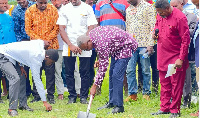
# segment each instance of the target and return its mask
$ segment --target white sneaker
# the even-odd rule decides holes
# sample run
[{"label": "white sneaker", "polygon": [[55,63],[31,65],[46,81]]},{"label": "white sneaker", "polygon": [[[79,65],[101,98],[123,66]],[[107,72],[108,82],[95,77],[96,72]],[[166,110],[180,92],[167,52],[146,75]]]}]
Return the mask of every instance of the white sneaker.
[{"label": "white sneaker", "polygon": [[198,97],[196,96],[191,96],[191,102],[195,104],[198,102]]}]

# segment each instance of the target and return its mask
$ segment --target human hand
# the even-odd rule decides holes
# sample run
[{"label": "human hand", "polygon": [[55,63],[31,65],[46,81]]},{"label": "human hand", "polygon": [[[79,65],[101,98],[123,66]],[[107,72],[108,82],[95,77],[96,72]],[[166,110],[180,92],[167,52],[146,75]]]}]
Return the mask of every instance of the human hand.
[{"label": "human hand", "polygon": [[149,55],[152,55],[154,52],[153,46],[147,46],[147,48],[146,53],[147,51]]},{"label": "human hand", "polygon": [[72,44],[70,45],[69,46],[70,50],[75,54],[79,53],[80,55],[82,51],[79,47],[78,47]]},{"label": "human hand", "polygon": [[175,62],[175,68],[181,68],[183,63],[183,60],[177,59]]},{"label": "human hand", "polygon": [[27,75],[26,71],[25,71],[23,66],[20,66],[21,74],[22,77],[23,73],[27,79]]},{"label": "human hand", "polygon": [[99,61],[96,61],[94,65],[94,69],[95,68],[99,67]]},{"label": "human hand", "polygon": [[94,83],[90,90],[90,95],[94,96],[93,97],[93,99],[96,93],[96,89],[97,85],[95,84]]},{"label": "human hand", "polygon": [[44,49],[46,50],[50,45],[49,41],[44,40]]},{"label": "human hand", "polygon": [[45,101],[43,101],[44,106],[45,106],[47,111],[51,111],[52,110],[52,106]]},{"label": "human hand", "polygon": [[156,36],[154,31],[152,37],[154,40],[157,40],[159,36],[159,32]]}]

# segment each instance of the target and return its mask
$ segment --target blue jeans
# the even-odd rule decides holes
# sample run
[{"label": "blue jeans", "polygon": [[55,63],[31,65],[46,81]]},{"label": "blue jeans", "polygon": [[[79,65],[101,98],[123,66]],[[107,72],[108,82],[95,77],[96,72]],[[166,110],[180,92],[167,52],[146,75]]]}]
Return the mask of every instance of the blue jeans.
[{"label": "blue jeans", "polygon": [[114,57],[111,57],[111,61],[109,75],[109,103],[113,103],[115,105],[121,107],[119,106],[123,106],[123,86],[124,74],[126,70],[128,63],[128,62],[130,59],[131,58],[117,59],[116,61]]},{"label": "blue jeans", "polygon": [[136,94],[137,94],[138,90],[138,87],[136,77],[136,68],[137,60],[140,59],[141,66],[142,70],[143,82],[143,94],[147,94],[147,95],[151,94],[150,86],[151,84],[151,80],[150,63],[150,58],[142,58],[143,54],[140,54],[138,53],[144,49],[143,47],[139,47],[136,51],[132,56],[128,64],[127,68],[126,72],[127,70],[127,77],[128,87],[128,91],[129,95]]},{"label": "blue jeans", "polygon": [[66,73],[65,68],[64,59],[62,65],[62,70],[61,74],[63,81],[64,87],[67,87],[66,80],[66,74],[65,76]]},{"label": "blue jeans", "polygon": [[196,72],[195,63],[189,63],[189,65],[191,69],[191,74],[192,88],[192,95],[196,95],[198,90],[198,86],[196,80]]}]

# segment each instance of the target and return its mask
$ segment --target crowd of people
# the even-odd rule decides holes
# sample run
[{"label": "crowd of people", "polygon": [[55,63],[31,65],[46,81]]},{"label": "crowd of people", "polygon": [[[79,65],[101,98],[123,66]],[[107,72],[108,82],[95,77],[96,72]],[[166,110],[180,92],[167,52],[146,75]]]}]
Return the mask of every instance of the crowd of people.
[{"label": "crowd of people", "polygon": [[[0,77],[2,81],[3,93],[1,89],[0,103],[4,103],[1,97],[8,94],[9,104],[8,115],[13,116],[18,115],[17,108],[23,110],[34,111],[27,104],[27,98],[32,94],[35,98],[30,102],[33,103],[42,100],[47,111],[51,111],[53,107],[49,104],[56,104],[54,96],[56,89],[59,100],[63,100],[66,89],[69,93],[68,98],[68,104],[76,103],[79,97],[81,104],[88,104],[87,99],[89,95],[101,94],[101,87],[110,61],[109,76],[109,102],[103,106],[98,108],[100,110],[106,108],[113,108],[111,114],[120,113],[124,112],[124,102],[138,101],[137,93],[141,91],[144,99],[149,101],[151,92],[158,94],[159,81],[161,86],[160,91],[160,109],[151,115],[171,114],[169,118],[174,118],[179,117],[181,108],[189,108],[193,97],[197,96],[199,73],[199,0],[118,0],[98,0],[95,5],[93,0],[50,0],[51,4],[46,0],[17,0],[18,5],[8,5],[8,0],[0,0]],[[43,70],[45,71],[47,96],[46,96],[41,76]],[[167,77],[170,65],[176,72]],[[33,80],[33,87],[30,86],[29,73],[30,69]],[[138,64],[138,78],[136,78],[136,68]],[[125,93],[128,97],[123,99],[123,88]],[[198,116],[198,112],[190,115]],[[181,99],[183,96],[183,103],[181,106]],[[95,69],[97,71],[95,76]]]}]

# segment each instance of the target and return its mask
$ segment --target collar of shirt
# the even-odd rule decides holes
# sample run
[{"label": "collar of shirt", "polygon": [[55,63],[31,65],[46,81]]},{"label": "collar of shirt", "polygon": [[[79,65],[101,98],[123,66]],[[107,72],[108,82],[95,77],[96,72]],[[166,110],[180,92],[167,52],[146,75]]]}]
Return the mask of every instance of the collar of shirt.
[{"label": "collar of shirt", "polygon": [[165,18],[162,19],[167,19],[171,17],[173,15],[174,11],[174,9],[177,9],[173,7],[173,9],[170,15]]},{"label": "collar of shirt", "polygon": [[25,10],[32,5],[36,3],[37,2],[34,2],[27,0],[28,3],[28,7],[26,8],[22,8],[18,3],[17,8],[19,10]]},{"label": "collar of shirt", "polygon": [[131,5],[129,6],[131,10],[133,13],[134,15],[136,13],[138,8],[142,5],[146,3],[145,2],[144,0],[141,0],[139,4],[136,6]]},{"label": "collar of shirt", "polygon": [[136,6],[130,5],[131,7],[131,9],[137,8],[136,9],[142,5],[146,3],[145,2],[144,0],[141,0],[139,4]]},{"label": "collar of shirt", "polygon": [[50,4],[48,2],[46,9],[44,11],[40,11],[36,6],[36,5],[35,3],[33,7],[35,12],[45,12],[49,10],[50,10]]},{"label": "collar of shirt", "polygon": [[185,4],[193,5],[194,4],[190,1],[192,0],[187,0],[189,1]]}]

